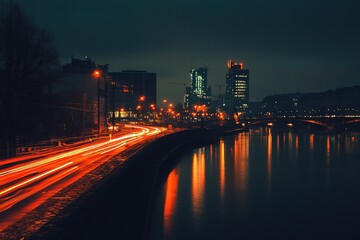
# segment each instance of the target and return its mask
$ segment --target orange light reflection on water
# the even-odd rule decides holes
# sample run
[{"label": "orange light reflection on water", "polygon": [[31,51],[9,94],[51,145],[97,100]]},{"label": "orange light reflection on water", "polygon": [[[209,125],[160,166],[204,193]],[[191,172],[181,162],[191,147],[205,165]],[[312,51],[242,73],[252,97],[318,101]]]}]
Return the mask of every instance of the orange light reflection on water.
[{"label": "orange light reflection on water", "polygon": [[220,164],[219,168],[220,172],[220,182],[219,180],[220,188],[220,195],[222,200],[224,199],[225,189],[225,146],[224,141],[222,138],[220,141]]},{"label": "orange light reflection on water", "polygon": [[314,149],[314,134],[310,134],[309,141],[310,149],[311,153]]},{"label": "orange light reflection on water", "polygon": [[271,186],[272,170],[272,134],[270,129],[267,138],[267,169],[268,181],[269,187]]},{"label": "orange light reflection on water", "polygon": [[200,148],[196,154],[195,152],[193,156],[192,167],[192,210],[193,216],[195,220],[200,219],[203,207],[204,207],[204,203],[205,183],[205,158],[203,150],[203,148]]},{"label": "orange light reflection on water", "polygon": [[327,136],[326,143],[326,150],[327,160],[327,164],[329,164],[330,157],[331,147],[330,136]]},{"label": "orange light reflection on water", "polygon": [[248,171],[249,149],[249,137],[245,133],[241,133],[235,141],[234,161],[235,181],[242,195],[242,199],[244,199],[244,194],[245,194],[247,190],[248,180]]},{"label": "orange light reflection on water", "polygon": [[168,177],[165,192],[166,190],[164,209],[164,230],[165,236],[172,231],[173,221],[173,217],[176,207],[178,188],[178,183],[179,177],[175,168],[169,175]]}]

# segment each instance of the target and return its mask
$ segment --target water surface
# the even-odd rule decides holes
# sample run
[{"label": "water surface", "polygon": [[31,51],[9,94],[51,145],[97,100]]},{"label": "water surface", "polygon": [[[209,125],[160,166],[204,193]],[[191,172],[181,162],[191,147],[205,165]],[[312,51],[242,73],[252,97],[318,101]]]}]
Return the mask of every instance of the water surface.
[{"label": "water surface", "polygon": [[214,144],[185,153],[181,158],[178,164],[169,175],[162,189],[159,190],[154,200],[149,233],[149,239],[360,239],[360,133],[341,133],[277,132],[264,128],[221,139]]}]

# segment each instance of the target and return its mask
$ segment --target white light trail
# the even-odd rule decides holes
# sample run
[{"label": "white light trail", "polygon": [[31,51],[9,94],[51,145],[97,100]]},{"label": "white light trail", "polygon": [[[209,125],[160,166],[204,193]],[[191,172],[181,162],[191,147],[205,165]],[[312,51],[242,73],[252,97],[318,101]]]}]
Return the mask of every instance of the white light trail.
[{"label": "white light trail", "polygon": [[6,189],[0,192],[0,196],[10,191],[20,187],[26,184],[36,180],[42,177],[59,170],[73,163],[74,162],[70,162],[63,165],[48,171],[35,177],[29,179],[13,186]]}]

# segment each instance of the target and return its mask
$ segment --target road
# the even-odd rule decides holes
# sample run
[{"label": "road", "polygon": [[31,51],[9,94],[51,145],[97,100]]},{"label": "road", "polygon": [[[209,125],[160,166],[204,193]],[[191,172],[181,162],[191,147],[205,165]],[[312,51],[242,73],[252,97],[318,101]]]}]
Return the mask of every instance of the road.
[{"label": "road", "polygon": [[131,128],[132,132],[106,140],[93,142],[88,144],[71,148],[67,151],[57,149],[36,155],[24,156],[0,161],[0,232],[7,227],[44,202],[49,198],[59,191],[82,177],[113,157],[126,149],[127,147],[146,139],[165,130],[162,128],[128,125],[126,127]]}]

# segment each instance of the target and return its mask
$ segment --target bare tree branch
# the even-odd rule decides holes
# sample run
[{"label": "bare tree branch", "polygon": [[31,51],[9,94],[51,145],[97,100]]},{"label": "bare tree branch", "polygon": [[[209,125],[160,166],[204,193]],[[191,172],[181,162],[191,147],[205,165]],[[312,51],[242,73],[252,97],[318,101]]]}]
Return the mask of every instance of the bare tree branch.
[{"label": "bare tree branch", "polygon": [[53,39],[51,35],[47,30],[39,28],[30,17],[27,16],[24,11],[16,2],[0,0],[0,94],[0,104],[1,116],[6,116],[4,120],[6,124],[1,124],[0,126],[5,128],[3,132],[5,132],[5,139],[0,139],[0,145],[7,145],[12,155],[15,147],[15,138],[18,134],[14,126],[19,123],[22,119],[17,112],[19,101],[18,97],[22,94],[33,96],[47,90],[55,82],[54,71],[58,65],[58,53],[53,43]]}]

